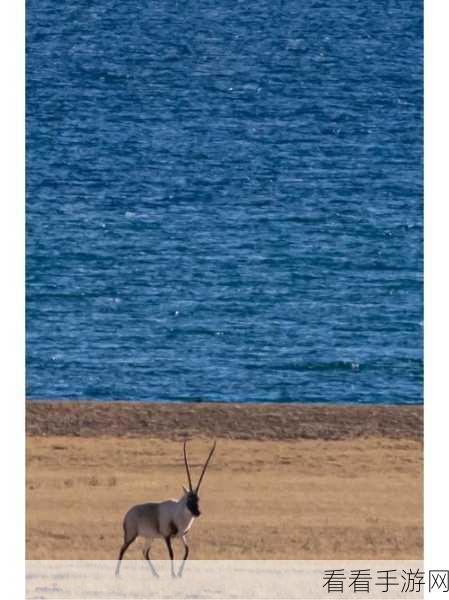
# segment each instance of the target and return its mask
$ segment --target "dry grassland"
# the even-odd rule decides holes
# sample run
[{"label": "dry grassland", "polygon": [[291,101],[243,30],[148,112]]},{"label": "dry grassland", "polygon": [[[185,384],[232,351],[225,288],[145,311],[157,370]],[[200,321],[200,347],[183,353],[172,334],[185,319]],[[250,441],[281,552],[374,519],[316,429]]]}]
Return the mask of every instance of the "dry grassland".
[{"label": "dry grassland", "polygon": [[[419,439],[392,436],[334,440],[316,439],[218,439],[216,455],[204,480],[201,492],[202,515],[195,523],[190,534],[192,559],[375,559],[416,559],[422,557],[422,445]],[[27,440],[27,559],[115,559],[122,540],[121,517],[132,504],[177,496],[186,480],[182,459],[182,444],[165,436],[80,436],[78,432],[53,435],[47,419],[46,435],[32,434]],[[191,463],[197,474],[210,446],[209,432],[202,430],[203,437],[191,442]],[[153,558],[166,558],[163,541],[154,544]],[[129,549],[127,558],[142,558],[138,540]],[[180,548],[175,541],[175,550],[179,556]]]}]

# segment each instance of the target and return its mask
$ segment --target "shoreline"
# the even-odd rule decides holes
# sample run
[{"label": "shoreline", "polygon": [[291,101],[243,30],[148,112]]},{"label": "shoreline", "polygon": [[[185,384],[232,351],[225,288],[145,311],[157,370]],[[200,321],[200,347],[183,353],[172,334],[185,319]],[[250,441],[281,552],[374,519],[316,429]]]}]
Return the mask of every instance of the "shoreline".
[{"label": "shoreline", "polygon": [[150,437],[176,440],[188,437],[212,437],[242,440],[346,440],[374,437],[378,438],[423,440],[423,405],[385,405],[287,404],[213,403],[152,403],[130,402],[64,401],[26,401],[26,432],[28,436],[125,437]]}]

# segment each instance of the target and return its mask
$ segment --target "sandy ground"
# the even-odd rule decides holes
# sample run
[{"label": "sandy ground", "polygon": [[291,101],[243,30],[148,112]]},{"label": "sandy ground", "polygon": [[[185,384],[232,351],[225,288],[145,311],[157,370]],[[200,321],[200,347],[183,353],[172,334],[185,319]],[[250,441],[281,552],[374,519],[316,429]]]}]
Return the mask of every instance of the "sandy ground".
[{"label": "sandy ground", "polygon": [[[213,405],[152,405],[120,404],[87,406],[83,403],[27,403],[27,559],[115,559],[122,540],[122,516],[132,504],[178,496],[186,479],[183,465],[181,440],[187,433],[192,439],[190,447],[192,469],[198,474],[213,436],[218,439],[217,451],[201,489],[202,516],[195,522],[190,535],[191,559],[422,559],[422,410],[418,407],[233,406]],[[127,558],[141,559],[141,543],[137,540],[129,550]],[[154,558],[166,558],[163,541],[154,544]]]}]

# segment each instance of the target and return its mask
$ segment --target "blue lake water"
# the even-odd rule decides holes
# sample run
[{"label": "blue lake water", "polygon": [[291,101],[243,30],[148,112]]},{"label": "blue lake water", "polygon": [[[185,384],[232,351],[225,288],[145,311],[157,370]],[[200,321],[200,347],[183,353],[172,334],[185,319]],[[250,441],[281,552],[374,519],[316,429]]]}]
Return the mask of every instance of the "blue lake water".
[{"label": "blue lake water", "polygon": [[48,399],[409,403],[422,402],[422,5],[408,0],[303,0],[207,0],[85,1],[28,0],[27,44],[27,398]]}]

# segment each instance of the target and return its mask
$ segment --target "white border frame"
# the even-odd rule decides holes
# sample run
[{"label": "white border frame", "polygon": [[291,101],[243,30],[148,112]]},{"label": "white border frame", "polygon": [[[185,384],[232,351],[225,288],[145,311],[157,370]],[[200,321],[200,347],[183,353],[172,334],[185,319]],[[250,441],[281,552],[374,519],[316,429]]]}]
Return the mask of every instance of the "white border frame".
[{"label": "white border frame", "polygon": [[[1,444],[3,493],[0,497],[2,515],[9,515],[4,524],[1,549],[1,564],[8,565],[8,577],[3,579],[3,588],[9,598],[23,598],[25,542],[24,515],[25,502],[24,487],[25,470],[24,465],[24,253],[24,33],[25,11],[23,2],[0,3],[0,34],[2,89],[0,98],[2,122],[0,143],[2,183],[0,254],[2,290],[1,331],[3,412]],[[446,173],[449,169],[447,145],[449,126],[447,115],[449,100],[447,69],[449,9],[448,0],[425,0],[425,7],[425,193],[425,387],[425,556],[427,568],[449,568],[447,556],[449,539],[447,477],[449,394],[446,372],[447,341],[449,337],[449,306],[447,253],[449,232],[448,186]]]},{"label": "white border frame", "polygon": [[0,97],[1,106],[0,153],[1,193],[0,237],[1,291],[1,368],[2,417],[1,422],[2,492],[0,496],[0,513],[3,517],[2,534],[3,542],[0,546],[0,564],[4,567],[2,580],[3,596],[13,599],[25,597],[25,400],[24,368],[25,346],[25,262],[25,213],[24,209],[25,181],[25,3],[19,2],[0,2],[0,54],[2,83]]},{"label": "white border frame", "polygon": [[448,120],[449,98],[447,70],[449,9],[449,3],[445,0],[428,0],[424,2],[425,10],[424,44],[425,52],[425,103],[424,107],[425,143],[424,177],[425,187],[425,241],[424,245],[425,261],[425,312],[424,326],[425,369],[424,392],[425,404],[424,435],[425,457],[425,508],[424,512],[425,534],[425,561],[427,569],[449,569],[448,480],[447,458],[449,454],[448,440],[449,398],[447,351],[449,328],[449,286],[448,267],[449,211],[448,178],[449,164],[447,144],[449,137],[449,124]]}]

